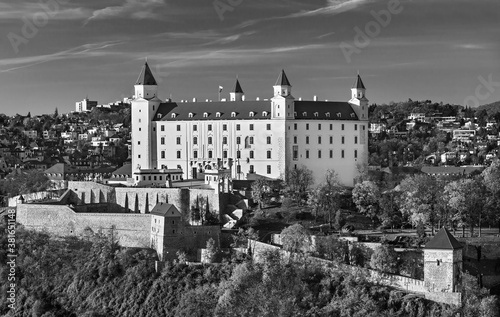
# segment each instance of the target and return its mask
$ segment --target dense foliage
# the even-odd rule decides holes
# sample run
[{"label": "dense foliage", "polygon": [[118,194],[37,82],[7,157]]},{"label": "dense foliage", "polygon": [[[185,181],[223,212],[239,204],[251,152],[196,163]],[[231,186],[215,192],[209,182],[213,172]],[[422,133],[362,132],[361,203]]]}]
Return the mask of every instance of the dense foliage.
[{"label": "dense foliage", "polygon": [[[332,271],[283,259],[276,253],[266,253],[262,262],[257,263],[247,260],[207,265],[187,265],[180,262],[168,263],[160,273],[154,271],[155,254],[144,250],[122,249],[106,236],[96,235],[85,240],[71,238],[55,239],[45,234],[27,231],[18,226],[17,233],[18,254],[17,261],[17,302],[15,311],[8,310],[4,304],[0,309],[0,314],[7,316],[135,316],[354,316],[453,316],[459,309],[427,301],[419,297],[405,296],[402,292],[371,284],[362,276],[340,271]],[[478,313],[494,304],[494,299],[486,297],[472,288],[469,300],[477,312],[469,316],[490,316]],[[5,282],[7,271],[5,253],[0,253],[0,279]],[[5,303],[7,286],[2,282],[0,300]],[[1,244],[5,246],[6,236],[2,226]]]}]

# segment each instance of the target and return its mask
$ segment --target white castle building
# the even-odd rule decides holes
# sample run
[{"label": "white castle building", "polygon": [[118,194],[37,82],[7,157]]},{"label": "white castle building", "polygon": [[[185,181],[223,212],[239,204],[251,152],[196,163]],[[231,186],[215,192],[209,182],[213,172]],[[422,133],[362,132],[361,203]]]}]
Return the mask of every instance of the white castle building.
[{"label": "white castle building", "polygon": [[263,177],[274,179],[285,176],[285,171],[302,165],[313,171],[316,184],[322,182],[327,170],[334,169],[344,184],[352,186],[360,164],[368,164],[368,101],[365,96],[366,89],[359,74],[351,91],[351,99],[347,101],[297,101],[292,95],[292,87],[284,71],[281,72],[273,88],[275,94],[268,100],[246,101],[238,79],[228,101],[216,102],[165,102],[158,98],[157,83],[146,61],[135,85],[135,96],[132,102],[132,171],[135,184],[154,183],[165,183],[165,179],[202,179],[205,171],[223,168],[231,170],[232,179],[247,180]]}]

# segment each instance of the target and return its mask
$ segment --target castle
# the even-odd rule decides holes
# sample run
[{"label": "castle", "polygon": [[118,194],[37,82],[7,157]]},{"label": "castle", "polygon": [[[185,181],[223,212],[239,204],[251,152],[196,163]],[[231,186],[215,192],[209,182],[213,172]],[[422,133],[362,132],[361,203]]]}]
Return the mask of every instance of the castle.
[{"label": "castle", "polygon": [[312,171],[316,184],[322,182],[327,170],[332,169],[337,172],[342,183],[351,187],[358,172],[358,165],[366,165],[368,161],[368,103],[365,86],[359,74],[351,91],[351,99],[345,102],[313,101],[296,100],[292,94],[292,86],[286,74],[282,70],[273,88],[275,94],[270,99],[247,101],[238,79],[228,101],[208,102],[184,102],[162,101],[158,96],[158,85],[146,61],[135,85],[135,94],[132,104],[132,177],[135,185],[158,184],[171,180],[202,178],[206,172],[215,169],[226,169],[231,171],[231,177],[236,180],[252,180],[262,177],[270,179],[286,178],[286,171],[303,165]]}]

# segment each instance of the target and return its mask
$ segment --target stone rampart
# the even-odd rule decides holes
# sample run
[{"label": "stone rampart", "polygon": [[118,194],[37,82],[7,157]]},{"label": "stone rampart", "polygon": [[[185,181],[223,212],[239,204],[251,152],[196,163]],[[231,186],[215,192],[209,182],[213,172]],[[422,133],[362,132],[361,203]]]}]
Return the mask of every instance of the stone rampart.
[{"label": "stone rampart", "polygon": [[21,204],[17,206],[17,221],[23,225],[28,229],[39,230],[44,230],[51,234],[62,236],[78,236],[85,235],[89,228],[94,232],[113,233],[116,237],[121,245],[125,247],[149,247],[150,231],[151,222],[150,215],[142,214],[124,214],[102,213],[77,213],[67,206],[59,205],[47,205]]}]

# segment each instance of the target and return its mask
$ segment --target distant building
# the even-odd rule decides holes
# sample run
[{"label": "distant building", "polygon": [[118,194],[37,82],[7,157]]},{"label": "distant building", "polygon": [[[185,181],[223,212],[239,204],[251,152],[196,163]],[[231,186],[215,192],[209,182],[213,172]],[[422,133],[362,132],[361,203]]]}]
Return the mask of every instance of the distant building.
[{"label": "distant building", "polygon": [[87,98],[86,98],[79,102],[76,102],[76,107],[75,111],[78,112],[85,112],[90,111],[95,107],[97,107],[98,102],[96,101],[91,101]]}]

